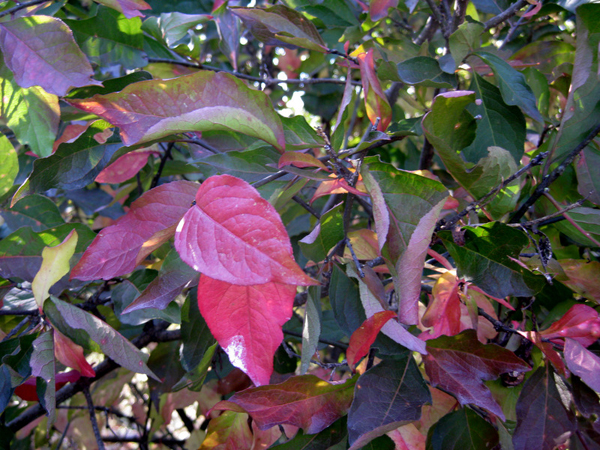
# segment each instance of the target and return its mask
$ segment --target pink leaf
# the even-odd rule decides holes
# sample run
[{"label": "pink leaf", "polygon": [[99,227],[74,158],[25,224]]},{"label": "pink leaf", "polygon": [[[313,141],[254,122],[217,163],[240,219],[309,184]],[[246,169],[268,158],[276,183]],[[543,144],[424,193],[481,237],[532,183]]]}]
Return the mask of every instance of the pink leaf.
[{"label": "pink leaf", "polygon": [[345,414],[351,405],[353,397],[355,384],[358,377],[351,378],[342,383],[328,383],[313,375],[293,376],[281,384],[250,388],[235,394],[227,401],[223,401],[215,405],[214,409],[222,409],[248,413],[262,430],[281,424],[289,424],[303,428],[305,434],[315,434],[323,430]]},{"label": "pink leaf", "polygon": [[235,77],[221,72],[198,71],[192,74],[168,80],[150,80],[130,84],[121,91],[105,95],[96,95],[88,99],[72,99],[67,101],[72,105],[87,112],[96,114],[119,128],[124,143],[128,146],[161,138],[172,134],[199,131],[235,131],[264,140],[283,152],[285,145],[285,138],[282,124],[268,97],[262,92],[251,89]]},{"label": "pink leaf", "polygon": [[215,338],[228,355],[232,364],[246,373],[256,385],[268,384],[273,370],[273,357],[283,338],[281,327],[291,318],[294,298],[297,290],[295,286],[276,283],[242,286],[232,284],[202,275],[198,287],[198,305],[201,313]]},{"label": "pink leaf", "polygon": [[116,10],[120,12],[128,19],[135,17],[144,17],[144,14],[139,11],[142,10],[147,10],[151,9],[151,6],[143,0],[95,0],[96,2],[104,5]]},{"label": "pink leaf", "polygon": [[588,350],[574,339],[565,338],[564,356],[567,366],[571,372],[578,376],[591,388],[596,392],[600,392],[600,358]]},{"label": "pink leaf", "polygon": [[119,158],[113,163],[101,171],[96,178],[95,181],[99,183],[106,183],[115,184],[123,182],[135,176],[146,164],[150,155],[157,152],[150,150],[138,150],[124,155]]},{"label": "pink leaf", "polygon": [[61,333],[55,328],[54,331],[54,349],[56,357],[61,363],[78,371],[84,376],[89,377],[95,377],[95,371],[86,360],[83,352],[83,348],[72,341]]},{"label": "pink leaf", "polygon": [[319,198],[326,195],[351,193],[357,195],[363,196],[367,195],[366,189],[361,179],[356,183],[356,187],[352,187],[343,179],[339,179],[332,175],[332,179],[323,181],[318,187],[310,202],[312,203]]},{"label": "pink leaf", "polygon": [[212,176],[202,183],[196,195],[196,205],[187,212],[177,227],[175,238],[175,246],[183,261],[198,271],[209,277],[237,285],[254,285],[272,282],[295,285],[313,285],[318,283],[305,274],[294,260],[289,237],[280,217],[272,205],[261,197],[257,190],[241,179],[228,175]]},{"label": "pink leaf", "polygon": [[348,364],[351,368],[364,356],[368,353],[370,348],[382,327],[391,319],[397,315],[392,311],[381,311],[366,319],[363,323],[351,336],[348,349],[346,353]]},{"label": "pink leaf", "polygon": [[54,153],[61,143],[70,143],[75,142],[77,138],[81,136],[88,128],[92,122],[88,122],[84,125],[78,124],[70,124],[66,126],[63,132],[59,138],[54,142],[52,152]]},{"label": "pink leaf", "polygon": [[427,327],[433,327],[433,331],[429,334],[434,338],[444,335],[451,336],[460,333],[461,305],[458,293],[459,283],[457,277],[450,272],[445,272],[437,281],[433,289],[432,294],[433,299],[430,302],[422,318],[422,323]]},{"label": "pink leaf", "polygon": [[371,0],[369,7],[369,14],[372,21],[376,22],[381,19],[387,17],[389,8],[396,8],[398,5],[398,0]]},{"label": "pink leaf", "polygon": [[392,110],[382,89],[375,70],[373,54],[373,48],[366,53],[359,54],[357,57],[359,63],[363,86],[366,111],[371,123],[375,124],[377,118],[381,119],[377,129],[384,132],[387,130],[392,118]]},{"label": "pink leaf", "polygon": [[573,338],[586,347],[595,342],[600,336],[600,318],[596,310],[586,305],[580,304],[576,304],[568,310],[566,314],[560,319],[552,324],[549,328],[540,332],[540,336],[547,339],[566,338],[566,337]]},{"label": "pink leaf", "polygon": [[47,16],[29,16],[0,24],[0,47],[4,56],[6,64],[14,74],[15,81],[22,87],[40,86],[49,93],[61,96],[65,95],[71,87],[80,87],[90,85],[101,85],[99,81],[92,80],[93,72],[90,64],[75,42],[71,31],[61,20]]},{"label": "pink leaf", "polygon": [[86,251],[79,262],[72,270],[71,277],[82,280],[108,279],[128,273],[134,270],[137,265],[156,248],[173,236],[177,224],[190,206],[198,189],[198,184],[186,181],[177,181],[168,184],[162,185],[145,193],[131,205],[129,212],[112,225],[102,230]]}]

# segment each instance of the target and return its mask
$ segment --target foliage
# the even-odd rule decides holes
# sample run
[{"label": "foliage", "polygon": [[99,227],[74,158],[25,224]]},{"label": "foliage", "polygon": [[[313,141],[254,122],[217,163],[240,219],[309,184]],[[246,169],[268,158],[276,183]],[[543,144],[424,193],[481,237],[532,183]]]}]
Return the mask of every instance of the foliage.
[{"label": "foliage", "polygon": [[600,290],[600,124],[600,6],[595,2],[447,0],[288,0],[280,1],[0,0],[0,448],[59,448],[69,442],[76,448],[113,448],[318,449],[599,449],[600,436]]}]

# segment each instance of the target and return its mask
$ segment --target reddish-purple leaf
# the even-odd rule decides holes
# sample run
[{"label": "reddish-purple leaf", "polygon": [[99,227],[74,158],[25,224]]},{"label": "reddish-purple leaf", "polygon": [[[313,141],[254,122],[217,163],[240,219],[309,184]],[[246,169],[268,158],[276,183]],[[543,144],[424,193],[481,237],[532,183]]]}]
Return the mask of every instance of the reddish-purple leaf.
[{"label": "reddish-purple leaf", "polygon": [[351,368],[355,365],[357,361],[367,354],[382,327],[391,319],[397,315],[392,311],[381,311],[368,318],[351,336],[348,349],[346,353],[348,364]]},{"label": "reddish-purple leaf", "polygon": [[207,450],[211,449],[220,450],[227,450],[250,449],[252,445],[253,437],[248,422],[248,414],[230,411],[226,411],[220,416],[210,420],[208,428],[206,432],[206,436],[199,450]]},{"label": "reddish-purple leaf", "polygon": [[396,8],[398,5],[398,0],[372,0],[369,5],[369,14],[372,21],[375,22],[385,17],[387,17],[389,8]]},{"label": "reddish-purple leaf", "polygon": [[568,310],[562,318],[552,324],[548,329],[544,330],[539,333],[541,337],[548,339],[567,338],[565,337],[573,338],[586,347],[595,342],[600,336],[600,317],[598,313],[595,309],[583,304],[576,304]]},{"label": "reddish-purple leaf", "polygon": [[[36,388],[36,377],[31,377],[19,386],[15,388],[15,394],[19,396],[22,400],[29,401],[39,401]],[[69,382],[74,382],[81,378],[81,374],[75,370],[72,371],[56,374],[55,381],[55,390],[58,390]]]},{"label": "reddish-purple leaf", "polygon": [[248,413],[257,424],[260,429],[264,430],[276,425],[287,424],[303,428],[305,434],[314,434],[323,430],[345,414],[350,407],[354,394],[354,387],[358,377],[350,378],[344,382],[329,383],[313,375],[293,376],[281,384],[250,388],[235,394],[227,401],[220,402],[213,408],[218,410],[222,409]]},{"label": "reddish-purple leaf", "polygon": [[123,182],[135,176],[146,164],[150,155],[157,152],[146,149],[144,150],[139,150],[128,153],[120,157],[113,163],[101,171],[96,178],[95,181],[99,183],[106,183],[115,184]]},{"label": "reddish-purple leaf", "polygon": [[202,183],[196,195],[196,205],[189,209],[177,227],[175,238],[175,246],[182,259],[196,270],[214,279],[238,285],[254,285],[272,282],[295,285],[313,285],[318,283],[306,275],[294,260],[289,237],[280,217],[272,205],[261,197],[257,190],[241,179],[228,175],[212,176]]},{"label": "reddish-purple leaf", "polygon": [[492,396],[490,391],[481,380],[490,380],[498,378],[501,374],[509,372],[523,372],[531,370],[529,366],[512,352],[494,344],[484,345],[479,342],[475,330],[467,330],[453,337],[442,336],[436,339],[427,341],[427,350],[429,354],[425,359],[425,365],[426,371],[433,386],[438,386],[453,394],[462,405],[474,404],[487,410],[505,420],[503,412]]},{"label": "reddish-purple leaf", "polygon": [[105,95],[96,95],[88,99],[70,99],[69,103],[82,110],[98,115],[119,128],[123,142],[127,145],[152,141],[172,134],[199,131],[215,131],[219,130],[240,132],[263,140],[271,144],[281,151],[285,149],[285,138],[282,124],[269,99],[263,92],[251,89],[235,77],[221,72],[199,71],[192,74],[168,80],[152,80],[132,83],[119,92]]},{"label": "reddish-purple leaf", "polygon": [[563,405],[560,394],[556,386],[550,366],[538,368],[529,378],[523,386],[516,405],[517,425],[513,435],[513,445],[515,450],[552,450],[566,442],[570,435],[574,430],[573,416]]},{"label": "reddish-purple leaf", "polygon": [[162,185],[145,193],[131,205],[129,212],[112,225],[102,230],[89,247],[71,273],[71,278],[85,280],[108,279],[128,273],[134,270],[137,265],[156,248],[173,236],[177,224],[190,206],[198,189],[198,184],[186,181],[178,181]]},{"label": "reddish-purple leaf", "polygon": [[14,74],[15,81],[22,87],[40,86],[49,93],[63,97],[71,87],[80,87],[90,85],[101,85],[99,81],[92,80],[93,72],[90,64],[75,42],[71,31],[61,20],[47,16],[30,16],[6,22],[0,24],[0,48],[4,56],[6,64]]},{"label": "reddish-purple leaf", "polygon": [[159,275],[146,288],[143,293],[125,308],[121,314],[125,314],[142,309],[149,308],[164,309],[186,288],[197,285],[200,274],[194,270],[181,260],[176,251],[172,250],[167,256],[163,263]]},{"label": "reddish-purple leaf", "polygon": [[144,14],[139,11],[142,10],[147,10],[151,9],[151,6],[143,0],[94,0],[96,2],[109,7],[118,11],[122,13],[126,18],[130,19],[134,17],[144,17]]},{"label": "reddish-purple leaf", "polygon": [[600,392],[600,358],[588,350],[576,340],[567,338],[565,340],[564,355],[567,366],[571,372],[578,376],[590,387],[596,392]]},{"label": "reddish-purple leaf", "polygon": [[385,132],[391,121],[392,117],[392,111],[385,94],[382,89],[374,67],[373,49],[370,49],[367,53],[363,53],[357,56],[360,68],[364,93],[364,97],[367,114],[372,124],[375,124],[378,117],[380,120],[377,130]]},{"label": "reddish-purple leaf", "polygon": [[268,283],[251,286],[240,286],[217,280],[202,274],[198,287],[198,305],[201,313],[215,338],[228,355],[232,364],[246,373],[257,386],[268,384],[273,370],[273,357],[283,338],[282,327],[291,317],[296,288],[292,285],[273,283]]}]

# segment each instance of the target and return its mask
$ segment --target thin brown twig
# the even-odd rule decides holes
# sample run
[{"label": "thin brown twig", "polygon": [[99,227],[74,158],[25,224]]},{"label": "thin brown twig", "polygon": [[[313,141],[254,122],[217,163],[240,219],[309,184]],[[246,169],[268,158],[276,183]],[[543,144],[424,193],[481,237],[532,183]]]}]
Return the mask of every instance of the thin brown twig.
[{"label": "thin brown twig", "polygon": [[97,420],[95,414],[95,407],[93,403],[93,400],[89,391],[89,387],[87,386],[83,389],[83,393],[86,399],[87,404],[91,423],[97,445],[99,450],[104,450],[105,448],[98,426]]},{"label": "thin brown twig", "polygon": [[502,23],[507,20],[513,16],[521,9],[528,4],[527,0],[518,0],[505,10],[496,16],[484,23],[484,31],[487,31],[492,28]]}]

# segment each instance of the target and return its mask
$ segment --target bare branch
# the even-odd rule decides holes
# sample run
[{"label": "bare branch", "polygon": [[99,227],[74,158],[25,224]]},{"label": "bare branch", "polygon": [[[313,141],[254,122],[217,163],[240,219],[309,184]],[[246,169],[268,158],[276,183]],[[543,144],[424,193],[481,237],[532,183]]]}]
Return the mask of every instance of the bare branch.
[{"label": "bare branch", "polygon": [[87,404],[91,423],[94,434],[99,450],[104,450],[105,448],[104,444],[102,440],[98,426],[97,420],[95,414],[95,409],[91,395],[89,391],[89,387],[87,386],[83,389],[83,393],[86,399]]},{"label": "bare branch", "polygon": [[486,22],[485,22],[484,26],[484,30],[487,31],[492,28],[495,27],[513,16],[521,9],[528,4],[527,0],[518,0],[504,11],[499,14]]}]

